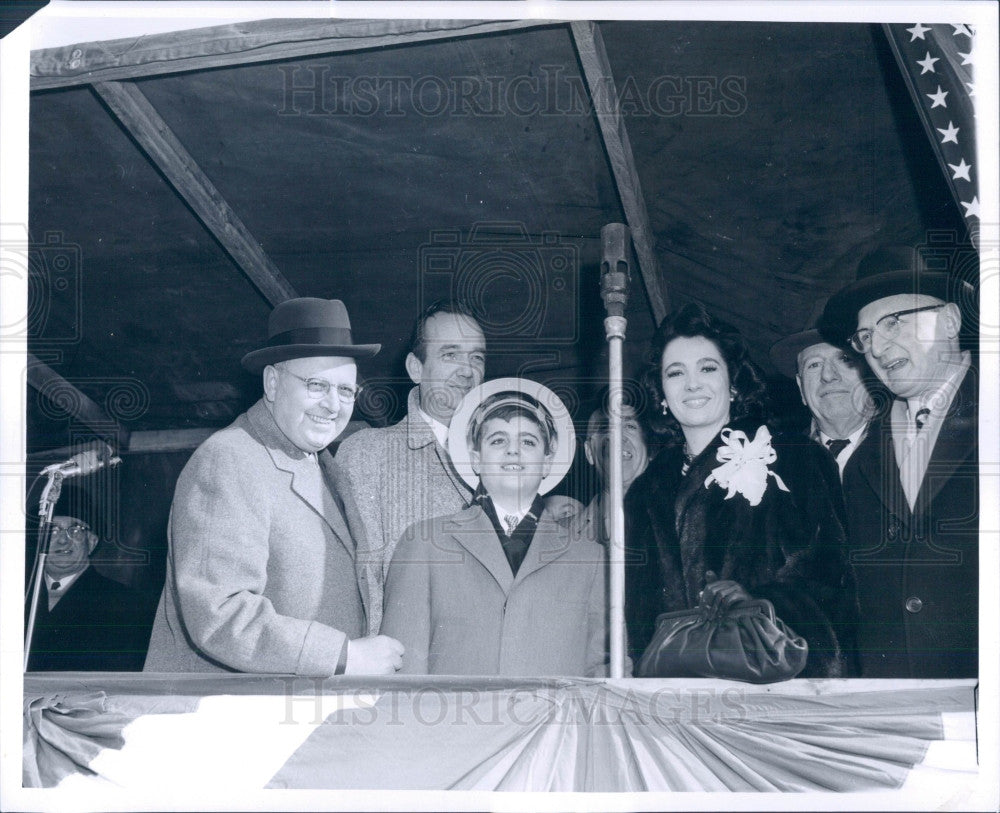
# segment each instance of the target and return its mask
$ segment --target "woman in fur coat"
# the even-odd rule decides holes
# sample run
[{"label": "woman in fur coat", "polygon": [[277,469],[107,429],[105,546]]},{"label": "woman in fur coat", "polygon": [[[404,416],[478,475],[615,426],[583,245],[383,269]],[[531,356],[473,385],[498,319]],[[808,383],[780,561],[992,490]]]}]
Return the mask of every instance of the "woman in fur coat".
[{"label": "woman in fur coat", "polygon": [[764,419],[764,385],[749,357],[745,341],[733,327],[710,316],[699,304],[689,304],[665,319],[654,335],[645,382],[655,405],[650,428],[664,440],[661,451],[629,491],[626,501],[626,613],[631,656],[637,664],[656,629],[659,613],[695,608],[701,600],[723,609],[750,598],[768,598],[782,621],[809,644],[809,658],[800,677],[843,677],[856,673],[853,640],[857,609],[853,575],[846,556],[842,500],[836,466],[826,450],[804,436],[773,437]]}]

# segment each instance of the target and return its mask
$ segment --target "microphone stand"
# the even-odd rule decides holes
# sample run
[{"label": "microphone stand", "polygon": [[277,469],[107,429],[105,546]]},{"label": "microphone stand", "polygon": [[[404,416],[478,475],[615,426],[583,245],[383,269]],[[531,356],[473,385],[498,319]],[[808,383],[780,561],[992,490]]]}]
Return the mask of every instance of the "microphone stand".
[{"label": "microphone stand", "polygon": [[625,582],[624,529],[621,408],[623,371],[622,350],[627,323],[624,313],[628,293],[630,234],[625,224],[611,223],[602,228],[601,294],[608,314],[604,321],[606,336],[609,346],[609,400],[608,411],[610,435],[609,498],[610,519],[609,559],[610,581],[609,597],[610,623],[610,678],[623,678],[626,657],[625,648],[624,586]]},{"label": "microphone stand", "polygon": [[42,493],[39,504],[39,516],[41,520],[35,570],[25,638],[23,671],[27,672],[37,612],[37,608],[44,576],[45,565],[51,541],[53,511],[61,493],[63,474],[56,470],[49,473],[49,479]]}]

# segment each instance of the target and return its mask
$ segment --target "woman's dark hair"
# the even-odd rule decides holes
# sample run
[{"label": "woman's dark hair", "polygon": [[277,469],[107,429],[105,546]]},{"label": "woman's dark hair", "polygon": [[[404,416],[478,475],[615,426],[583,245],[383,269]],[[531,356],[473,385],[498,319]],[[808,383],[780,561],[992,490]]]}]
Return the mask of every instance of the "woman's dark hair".
[{"label": "woman's dark hair", "polygon": [[682,429],[672,414],[663,415],[661,405],[665,397],[662,386],[661,363],[666,346],[675,339],[681,337],[704,337],[717,346],[727,366],[731,387],[735,390],[730,409],[730,422],[748,418],[762,423],[767,419],[766,390],[762,375],[751,360],[746,342],[735,327],[710,315],[701,304],[692,301],[665,317],[652,337],[643,383],[650,397],[648,401],[647,420],[651,430],[668,445],[682,444],[684,440]]}]

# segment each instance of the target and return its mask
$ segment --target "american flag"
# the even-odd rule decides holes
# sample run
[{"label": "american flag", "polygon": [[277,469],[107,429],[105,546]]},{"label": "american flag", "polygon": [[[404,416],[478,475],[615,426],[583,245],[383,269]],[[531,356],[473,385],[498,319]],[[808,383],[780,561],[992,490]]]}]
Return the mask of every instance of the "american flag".
[{"label": "american flag", "polygon": [[975,107],[976,96],[973,70],[975,62],[975,30],[973,26],[962,24],[944,25],[907,24],[884,24],[884,29],[939,162],[971,234],[977,233],[980,217],[976,168]]}]

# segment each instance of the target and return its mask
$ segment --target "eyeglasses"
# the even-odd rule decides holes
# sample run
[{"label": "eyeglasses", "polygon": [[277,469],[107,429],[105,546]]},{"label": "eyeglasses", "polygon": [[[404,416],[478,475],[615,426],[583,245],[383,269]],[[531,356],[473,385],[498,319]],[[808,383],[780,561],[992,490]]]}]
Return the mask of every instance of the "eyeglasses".
[{"label": "eyeglasses", "polygon": [[849,344],[857,353],[865,353],[870,349],[874,332],[886,340],[893,340],[900,332],[900,317],[924,311],[934,310],[944,307],[944,303],[935,305],[926,306],[890,313],[880,318],[875,324],[874,329],[864,328],[859,330],[849,337]]},{"label": "eyeglasses", "polygon": [[86,536],[91,530],[88,526],[80,524],[74,524],[67,527],[63,527],[56,525],[53,526],[52,535],[64,534],[74,541],[78,541]]},{"label": "eyeglasses", "polygon": [[[313,378],[304,378],[293,373],[287,369],[281,368],[285,372],[305,384],[309,395],[318,400],[326,396],[330,391],[333,385],[326,380]],[[347,403],[354,402],[363,388],[359,386],[355,387],[345,384],[336,385],[336,391],[341,401]]]}]

